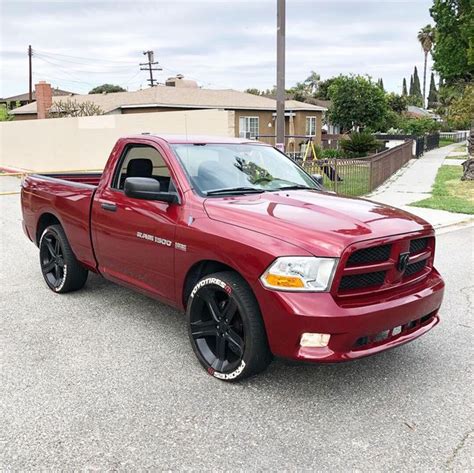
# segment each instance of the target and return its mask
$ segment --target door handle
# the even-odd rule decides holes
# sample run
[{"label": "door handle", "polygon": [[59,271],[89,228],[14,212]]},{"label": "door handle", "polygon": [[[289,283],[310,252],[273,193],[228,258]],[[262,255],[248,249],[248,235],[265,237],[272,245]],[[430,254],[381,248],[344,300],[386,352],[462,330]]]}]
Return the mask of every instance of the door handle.
[{"label": "door handle", "polygon": [[109,211],[115,212],[117,209],[116,204],[113,203],[103,202],[101,204],[102,209]]}]

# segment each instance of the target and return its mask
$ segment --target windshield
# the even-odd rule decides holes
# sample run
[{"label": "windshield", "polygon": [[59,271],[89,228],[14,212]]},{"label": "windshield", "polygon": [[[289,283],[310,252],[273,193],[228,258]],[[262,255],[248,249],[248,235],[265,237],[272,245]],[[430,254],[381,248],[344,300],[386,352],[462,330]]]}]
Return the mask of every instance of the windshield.
[{"label": "windshield", "polygon": [[229,193],[253,193],[283,189],[300,188],[320,189],[313,179],[288,158],[273,148],[268,146],[248,144],[176,144],[172,146],[195,188],[201,193],[207,195],[215,195]]}]

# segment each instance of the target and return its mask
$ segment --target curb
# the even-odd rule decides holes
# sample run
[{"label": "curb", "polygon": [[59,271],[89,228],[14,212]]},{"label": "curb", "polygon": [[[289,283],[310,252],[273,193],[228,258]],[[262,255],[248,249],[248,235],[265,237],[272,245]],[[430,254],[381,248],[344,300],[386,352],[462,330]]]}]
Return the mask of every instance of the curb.
[{"label": "curb", "polygon": [[446,233],[460,229],[467,228],[474,226],[474,217],[472,217],[458,222],[440,226],[434,227],[436,234],[441,234]]}]

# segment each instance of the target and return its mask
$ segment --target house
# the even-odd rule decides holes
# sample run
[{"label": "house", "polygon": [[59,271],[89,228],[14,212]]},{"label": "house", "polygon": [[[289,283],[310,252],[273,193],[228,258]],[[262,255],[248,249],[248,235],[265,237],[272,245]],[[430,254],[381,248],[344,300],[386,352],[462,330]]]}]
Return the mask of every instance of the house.
[{"label": "house", "polygon": [[[101,108],[104,114],[124,114],[191,110],[214,109],[233,111],[234,115],[236,135],[252,138],[261,137],[262,141],[274,142],[276,110],[276,101],[270,98],[246,93],[231,89],[220,90],[199,88],[196,82],[184,79],[182,75],[167,79],[166,84],[132,92],[125,92],[81,95],[76,93],[68,97],[59,97],[50,95],[50,86],[44,82],[37,83],[38,101],[15,109],[9,112],[18,120],[45,118],[48,110],[53,110],[58,101],[70,100],[77,103],[92,102]],[[300,142],[306,140],[305,136],[312,136],[317,143],[321,143],[322,117],[327,108],[288,99],[285,103],[286,135],[300,135],[298,139],[293,139],[291,144],[296,148]]]},{"label": "house", "polygon": [[438,115],[429,110],[420,107],[409,105],[407,108],[406,115],[411,118],[416,118],[420,119],[423,118],[427,118],[432,119],[437,121],[441,121],[441,117]]},{"label": "house", "polygon": [[[29,103],[29,92],[17,95],[4,98],[0,98],[0,105],[5,105],[8,110],[12,110],[18,107],[24,106]],[[74,94],[73,92],[67,91],[57,88],[51,88],[52,96],[69,96]],[[36,101],[36,91],[33,91],[32,95],[33,101]]]}]

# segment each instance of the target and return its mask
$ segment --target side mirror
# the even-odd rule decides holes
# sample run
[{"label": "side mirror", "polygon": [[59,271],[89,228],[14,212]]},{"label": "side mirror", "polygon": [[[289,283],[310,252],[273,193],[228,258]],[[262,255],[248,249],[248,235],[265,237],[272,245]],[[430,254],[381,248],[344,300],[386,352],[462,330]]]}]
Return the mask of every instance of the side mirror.
[{"label": "side mirror", "polygon": [[323,176],[319,174],[312,174],[311,176],[314,182],[320,186],[322,189],[323,185]]},{"label": "side mirror", "polygon": [[152,178],[131,177],[125,179],[124,189],[125,195],[132,198],[140,199],[161,201],[171,203],[179,203],[179,199],[177,193],[163,192],[160,189],[160,183],[156,180]]}]

